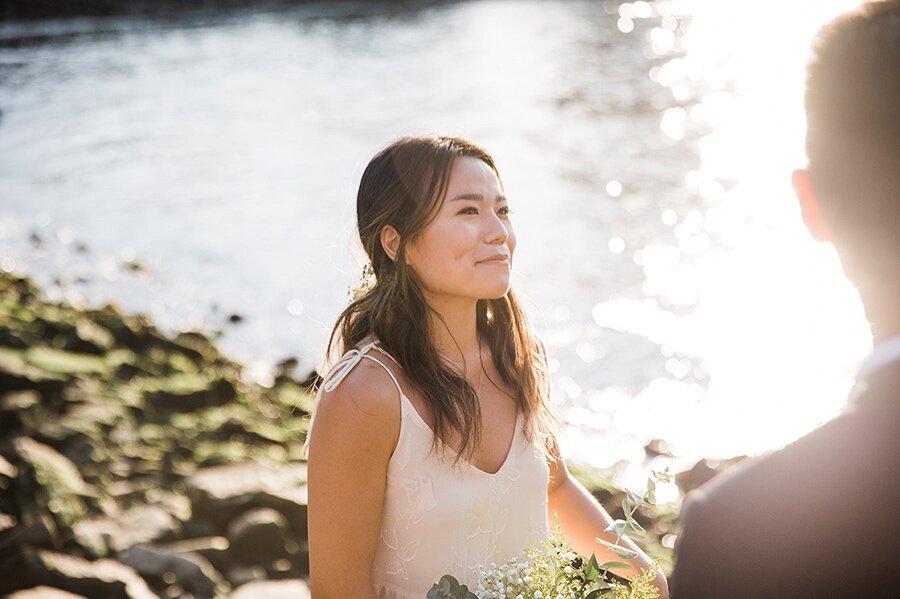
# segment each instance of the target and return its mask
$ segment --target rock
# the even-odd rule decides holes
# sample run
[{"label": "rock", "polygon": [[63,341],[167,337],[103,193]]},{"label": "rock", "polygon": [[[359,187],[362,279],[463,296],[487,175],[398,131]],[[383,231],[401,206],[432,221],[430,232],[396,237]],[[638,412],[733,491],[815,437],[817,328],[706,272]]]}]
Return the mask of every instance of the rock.
[{"label": "rock", "polygon": [[113,347],[115,340],[111,332],[106,328],[94,322],[87,318],[81,318],[76,321],[75,328],[76,335],[82,344],[76,347],[81,351],[87,351],[91,353],[102,354]]},{"label": "rock", "polygon": [[229,581],[234,587],[238,587],[254,581],[266,581],[266,571],[264,567],[257,565],[253,566],[235,566],[226,570],[225,574]]},{"label": "rock", "polygon": [[304,538],[307,530],[307,465],[300,463],[268,468],[252,462],[247,462],[199,470],[185,481],[186,491],[192,502],[193,518],[209,521],[223,530],[233,519],[243,512],[255,508],[272,508],[285,516],[294,532]]},{"label": "rock", "polygon": [[231,599],[283,599],[288,596],[294,599],[311,599],[311,594],[309,588],[306,582],[300,579],[285,579],[287,580],[250,582],[241,586],[232,593]]},{"label": "rock", "polygon": [[127,408],[120,403],[115,404],[99,400],[82,403],[70,403],[67,412],[55,418],[45,420],[36,426],[36,436],[59,451],[75,464],[81,466],[93,461],[92,453],[95,446],[104,446],[109,432],[120,421],[126,418]]},{"label": "rock", "polygon": [[645,445],[644,449],[647,459],[651,459],[660,456],[672,457],[671,447],[667,442],[660,439],[653,439]]},{"label": "rock", "polygon": [[32,588],[15,592],[6,596],[6,599],[87,599],[82,595],[78,595],[59,589],[46,586],[38,586]]},{"label": "rock", "polygon": [[26,359],[26,350],[6,347],[0,347],[0,388],[11,389],[18,389],[31,388],[40,391],[44,389],[59,391],[68,377],[61,374],[43,369],[32,364]]},{"label": "rock", "polygon": [[33,389],[10,392],[3,395],[0,399],[0,432],[4,437],[13,431],[21,428],[24,424],[23,420],[30,420],[25,414],[32,411],[39,406],[41,397],[39,393]]},{"label": "rock", "polygon": [[149,380],[145,383],[144,391],[147,404],[163,411],[194,411],[202,408],[214,406],[222,406],[234,400],[236,396],[236,391],[233,383],[225,378],[220,378],[209,381],[197,374],[187,373],[178,373],[168,377]]},{"label": "rock", "polygon": [[199,554],[209,561],[218,572],[222,572],[227,568],[230,557],[228,538],[217,536],[208,536],[177,541],[163,545],[159,545],[160,550],[177,554]]},{"label": "rock", "polygon": [[38,487],[35,493],[36,505],[44,505],[66,525],[71,525],[85,516],[86,508],[83,498],[97,496],[96,490],[85,482],[72,462],[52,448],[27,437],[18,437],[13,443],[15,451],[24,463],[29,466]]},{"label": "rock", "polygon": [[146,583],[135,570],[121,563],[108,559],[89,561],[80,558],[42,550],[34,551],[26,549],[22,554],[27,577],[60,589],[90,597],[101,597],[113,599],[160,599],[149,588]]},{"label": "rock", "polygon": [[73,527],[76,542],[95,556],[102,556],[112,552],[119,552],[139,544],[149,543],[174,537],[181,531],[180,523],[171,514],[161,507],[152,505],[140,505],[130,509],[116,517],[102,517],[79,521]]},{"label": "rock", "polygon": [[152,503],[164,509],[182,523],[189,521],[192,514],[190,501],[185,495],[159,490],[152,490],[147,493],[148,500],[152,498]]},{"label": "rock", "polygon": [[18,475],[18,469],[1,455],[0,456],[0,489],[5,490],[8,486],[8,482],[13,479]]},{"label": "rock", "polygon": [[15,517],[5,513],[0,512],[0,535],[5,532],[12,529],[16,526],[17,522]]},{"label": "rock", "polygon": [[[52,525],[49,516],[39,514],[29,522],[17,522],[13,527],[0,531],[0,555],[11,549],[26,546],[44,548],[51,548],[53,544],[53,536],[51,532]],[[1,565],[3,560],[0,560]]]},{"label": "rock", "polygon": [[73,404],[79,404],[92,403],[103,394],[103,387],[101,381],[95,379],[79,378],[68,384],[63,392],[63,398],[66,403]]},{"label": "rock", "polygon": [[289,377],[293,379],[295,371],[299,366],[300,362],[298,358],[294,356],[290,356],[279,361],[276,365],[277,377]]},{"label": "rock", "polygon": [[223,577],[203,556],[196,553],[177,553],[158,546],[140,546],[131,548],[119,556],[121,562],[133,568],[152,584],[159,586],[176,584],[182,589],[190,593],[197,598],[212,598],[228,589]]},{"label": "rock", "polygon": [[283,559],[296,552],[298,548],[295,542],[291,540],[291,534],[287,520],[281,513],[269,508],[261,508],[247,511],[236,518],[228,526],[227,535],[231,548],[231,557],[242,564],[249,565],[262,565],[270,571],[275,560]]},{"label": "rock", "polygon": [[319,384],[319,379],[307,379],[302,386],[292,381],[282,381],[277,383],[272,389],[269,394],[273,401],[291,410],[292,413],[298,416],[302,416],[310,414],[313,408],[315,401],[315,396],[309,392],[309,387],[306,385],[315,385]]},{"label": "rock", "polygon": [[61,375],[88,374],[107,375],[110,369],[103,357],[93,355],[62,350],[46,347],[32,347],[25,351],[24,358],[28,363],[44,371]]}]

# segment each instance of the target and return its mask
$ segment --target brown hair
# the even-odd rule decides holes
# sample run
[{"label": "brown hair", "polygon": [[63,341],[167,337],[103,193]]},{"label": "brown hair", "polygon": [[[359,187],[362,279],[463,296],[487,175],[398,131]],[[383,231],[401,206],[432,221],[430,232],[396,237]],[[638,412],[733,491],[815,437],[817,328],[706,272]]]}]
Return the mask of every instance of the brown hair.
[{"label": "brown hair", "polygon": [[[470,460],[481,438],[480,411],[476,393],[462,376],[447,366],[435,348],[428,324],[431,311],[413,273],[403,258],[406,245],[420,234],[439,211],[448,185],[451,167],[457,157],[467,156],[482,160],[500,177],[492,157],[482,147],[464,138],[445,136],[410,136],[396,140],[372,157],[361,178],[357,198],[357,221],[359,236],[374,273],[375,283],[341,312],[332,331],[327,350],[333,356],[336,345],[342,354],[370,336],[378,339],[382,347],[396,359],[431,410],[434,435],[432,451],[444,456],[451,433],[464,441],[453,462],[455,467],[461,459]],[[559,430],[560,422],[550,407],[548,372],[543,348],[533,335],[523,310],[511,288],[502,298],[478,300],[476,305],[477,333],[491,348],[493,363],[502,380],[512,392],[526,420],[526,438],[552,460],[547,432]],[[389,224],[399,232],[400,242],[394,261],[387,255],[380,241],[380,232]]]},{"label": "brown hair", "polygon": [[897,223],[900,218],[900,197],[896,194],[900,180],[900,0],[883,0],[867,3],[833,20],[820,29],[814,42],[806,78],[807,151],[811,178],[816,195],[831,215],[831,221],[839,224],[855,248],[897,247]]}]

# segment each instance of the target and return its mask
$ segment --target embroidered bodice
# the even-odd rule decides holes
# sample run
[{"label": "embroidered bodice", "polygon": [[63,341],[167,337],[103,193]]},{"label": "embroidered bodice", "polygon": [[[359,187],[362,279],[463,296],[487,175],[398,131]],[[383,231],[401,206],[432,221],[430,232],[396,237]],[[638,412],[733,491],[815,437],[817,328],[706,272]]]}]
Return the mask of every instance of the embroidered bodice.
[{"label": "embroidered bodice", "polygon": [[548,538],[547,505],[548,465],[538,449],[525,438],[521,409],[517,417],[515,433],[507,457],[498,471],[492,475],[462,460],[460,469],[430,452],[433,433],[401,388],[394,374],[378,357],[394,359],[373,341],[344,355],[325,376],[321,390],[332,391],[362,359],[368,358],[382,365],[397,386],[401,410],[400,431],[396,447],[389,460],[380,535],[372,571],[374,590],[385,599],[423,599],[430,588],[444,574],[451,574],[471,589],[475,589],[479,568],[501,563],[520,554],[528,547],[540,548],[540,542]]}]

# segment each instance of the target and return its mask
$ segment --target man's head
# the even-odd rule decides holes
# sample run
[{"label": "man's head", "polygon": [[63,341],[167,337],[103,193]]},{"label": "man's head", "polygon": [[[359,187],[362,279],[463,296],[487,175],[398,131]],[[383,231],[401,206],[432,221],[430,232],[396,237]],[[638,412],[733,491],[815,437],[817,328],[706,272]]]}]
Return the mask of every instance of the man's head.
[{"label": "man's head", "polygon": [[[884,303],[886,292],[900,305],[900,0],[883,0],[867,3],[825,25],[818,33],[807,69],[806,96],[808,168],[796,171],[792,180],[801,204],[804,221],[816,239],[834,243],[848,276],[858,286],[866,303]],[[875,294],[882,298],[867,297]]]}]

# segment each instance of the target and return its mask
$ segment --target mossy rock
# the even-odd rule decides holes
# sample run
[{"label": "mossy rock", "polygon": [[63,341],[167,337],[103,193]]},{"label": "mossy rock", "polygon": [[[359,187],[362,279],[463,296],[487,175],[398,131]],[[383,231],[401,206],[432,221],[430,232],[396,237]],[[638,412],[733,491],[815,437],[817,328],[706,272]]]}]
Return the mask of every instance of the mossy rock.
[{"label": "mossy rock", "polygon": [[12,378],[20,379],[24,382],[30,381],[36,383],[51,381],[56,382],[63,382],[67,380],[67,377],[59,373],[46,370],[32,364],[27,358],[27,354],[28,350],[0,347],[0,374],[5,374]]},{"label": "mossy rock", "polygon": [[160,410],[167,411],[192,411],[211,406],[222,406],[236,399],[236,391],[233,383],[227,379],[221,378],[210,381],[205,377],[198,374],[186,373],[180,373],[162,378],[149,379],[143,382],[143,391],[148,404]]},{"label": "mossy rock", "polygon": [[275,386],[268,395],[272,402],[283,408],[290,410],[290,413],[304,415],[310,414],[313,408],[315,401],[315,396],[295,382],[286,382]]},{"label": "mossy rock", "polygon": [[104,375],[110,373],[110,367],[102,357],[44,347],[33,347],[26,351],[23,357],[29,364],[44,371],[64,375],[88,374]]},{"label": "mossy rock", "polygon": [[76,322],[75,328],[78,338],[84,343],[94,347],[101,353],[107,351],[113,347],[115,340],[111,332],[106,328],[86,318],[79,318]]},{"label": "mossy rock", "polygon": [[[20,437],[14,441],[14,448],[20,459],[20,474],[15,481],[19,492],[33,496],[34,505],[42,506],[49,511],[65,526],[70,526],[87,515],[87,507],[83,498],[99,496],[96,490],[86,483],[73,463],[51,447],[27,437]],[[32,486],[22,479],[23,475],[32,477],[31,483],[37,486],[30,490],[24,487]]]}]

